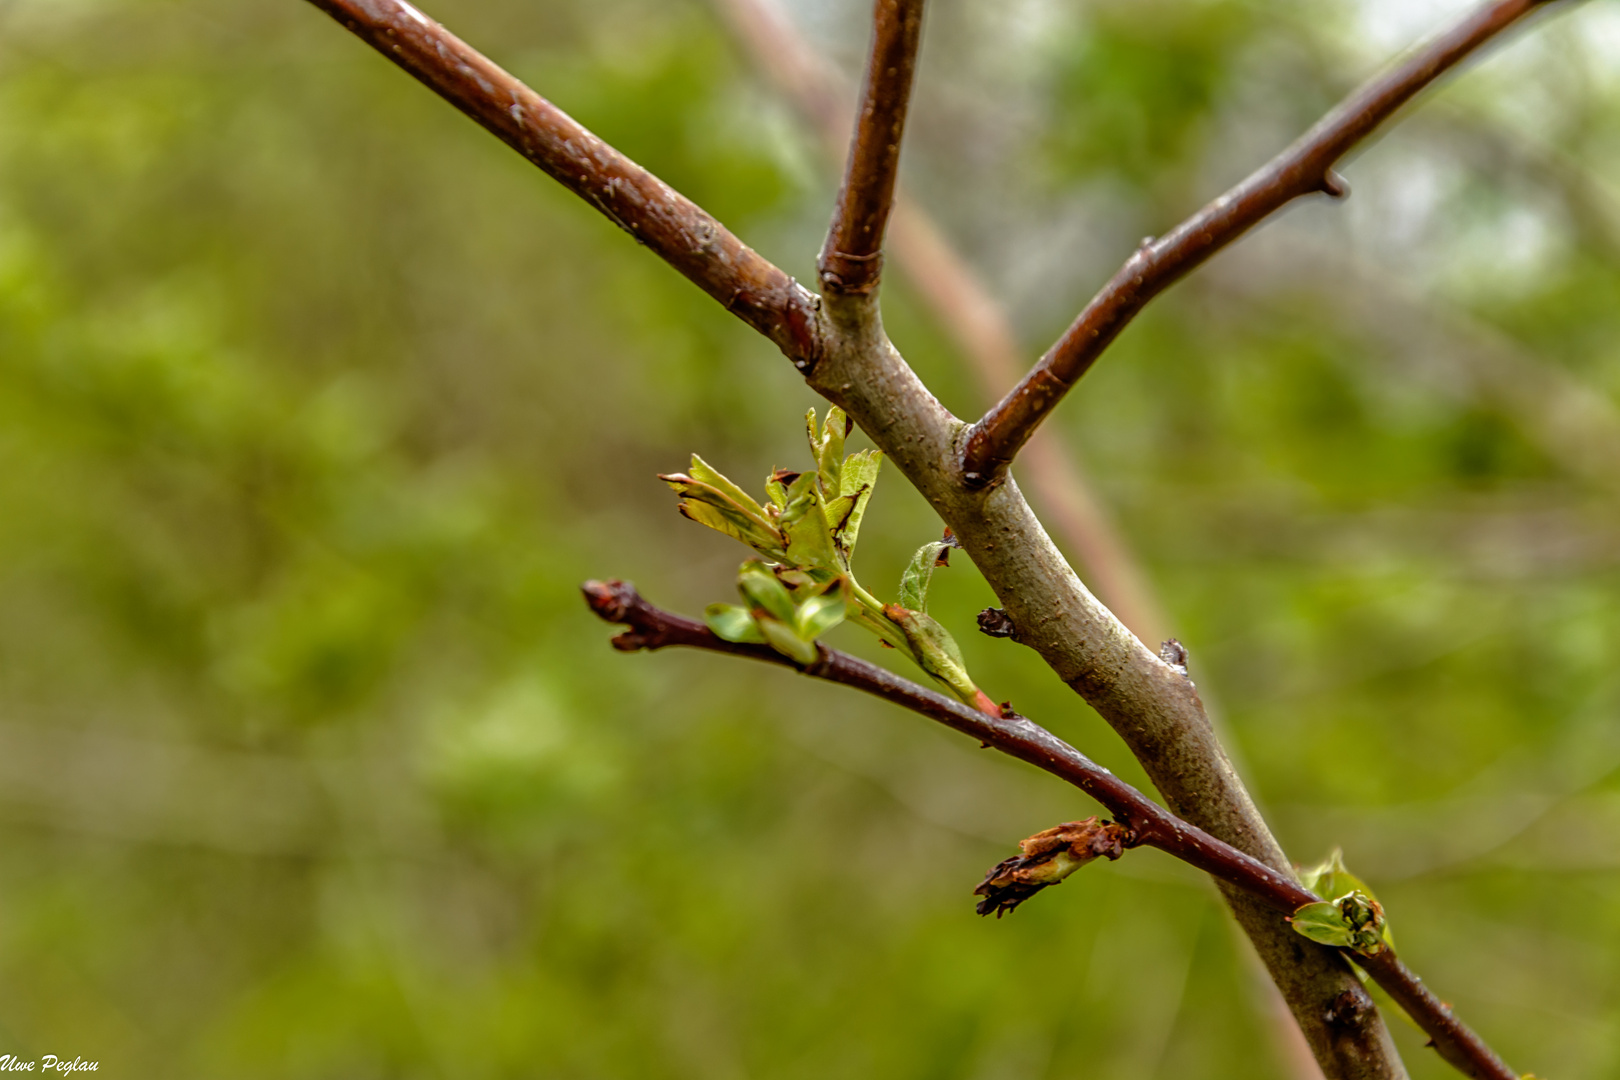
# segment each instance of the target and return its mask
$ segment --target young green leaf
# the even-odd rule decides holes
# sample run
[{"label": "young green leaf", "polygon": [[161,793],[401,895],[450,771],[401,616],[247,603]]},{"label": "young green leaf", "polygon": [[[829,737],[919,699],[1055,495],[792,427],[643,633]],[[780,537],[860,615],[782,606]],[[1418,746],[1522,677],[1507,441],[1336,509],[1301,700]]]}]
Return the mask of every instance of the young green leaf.
[{"label": "young green leaf", "polygon": [[784,547],[783,537],[774,529],[763,528],[751,518],[726,508],[694,500],[683,500],[678,505],[678,510],[684,517],[736,539],[768,558],[779,559],[783,557]]},{"label": "young green leaf", "polygon": [[1338,904],[1332,901],[1321,901],[1303,906],[1294,912],[1288,921],[1296,932],[1318,943],[1335,947],[1349,947],[1351,943],[1351,931],[1340,911]]},{"label": "young green leaf", "polygon": [[845,460],[841,477],[840,497],[853,500],[849,513],[843,516],[842,524],[834,530],[835,539],[847,562],[853,553],[864,514],[873,491],[883,458],[880,451],[863,451],[849,456]]},{"label": "young green leaf", "polygon": [[716,636],[731,642],[763,644],[766,640],[748,609],[734,605],[712,604],[705,609],[705,623]]},{"label": "young green leaf", "polygon": [[758,503],[744,495],[745,502],[740,502],[716,485],[683,474],[661,474],[659,478],[665,481],[680,498],[678,508],[683,516],[733,537],[771,558],[781,558],[785,540]]},{"label": "young green leaf", "polygon": [[819,478],[825,498],[829,502],[840,495],[846,436],[852,425],[844,413],[834,405],[829,410],[819,441],[812,439],[812,451],[816,458]]},{"label": "young green leaf", "polygon": [[814,641],[844,620],[846,611],[846,603],[841,582],[835,580],[831,589],[818,596],[814,596],[799,605],[795,615],[794,628],[797,634],[806,641]]},{"label": "young green leaf", "polygon": [[819,491],[812,489],[805,494],[803,512],[798,512],[799,503],[790,504],[789,510],[782,515],[782,529],[785,540],[786,561],[798,567],[837,571],[839,567],[835,546],[820,499]]},{"label": "young green leaf", "polygon": [[743,563],[739,573],[738,589],[751,608],[765,613],[781,623],[792,623],[795,613],[795,607],[788,591],[764,563],[757,561]]},{"label": "young green leaf", "polygon": [[820,657],[819,649],[813,641],[807,641],[802,638],[786,623],[768,617],[758,620],[758,626],[766,641],[770,646],[801,665],[808,665],[816,662]]},{"label": "young green leaf", "polygon": [[748,493],[694,453],[691,460],[690,473],[691,478],[714,488],[754,515],[763,519],[765,515],[764,508]]},{"label": "young green leaf", "polygon": [[915,554],[903,574],[900,584],[898,606],[917,612],[926,612],[927,599],[933,573],[940,563],[940,558],[949,545],[940,540],[923,545]]},{"label": "young green leaf", "polygon": [[947,686],[956,697],[978,709],[984,697],[968,675],[960,648],[942,624],[926,614],[895,605],[886,605],[883,614],[899,627],[911,649],[913,658],[923,670]]},{"label": "young green leaf", "polygon": [[814,506],[818,505],[819,496],[816,487],[817,474],[813,472],[798,474],[784,493],[784,507],[778,519],[783,527],[802,518]]},{"label": "young green leaf", "polygon": [[788,486],[794,484],[803,474],[783,469],[776,469],[766,478],[765,487],[768,495],[778,514],[789,505]]}]

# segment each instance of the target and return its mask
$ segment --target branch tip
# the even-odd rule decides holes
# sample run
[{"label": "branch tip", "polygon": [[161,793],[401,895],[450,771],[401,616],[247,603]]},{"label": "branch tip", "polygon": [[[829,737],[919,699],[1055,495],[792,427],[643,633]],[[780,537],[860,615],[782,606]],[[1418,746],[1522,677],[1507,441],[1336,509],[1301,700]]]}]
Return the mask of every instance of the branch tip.
[{"label": "branch tip", "polygon": [[581,590],[590,609],[606,622],[623,623],[632,607],[640,598],[633,585],[618,579],[606,581],[592,579],[582,585]]}]

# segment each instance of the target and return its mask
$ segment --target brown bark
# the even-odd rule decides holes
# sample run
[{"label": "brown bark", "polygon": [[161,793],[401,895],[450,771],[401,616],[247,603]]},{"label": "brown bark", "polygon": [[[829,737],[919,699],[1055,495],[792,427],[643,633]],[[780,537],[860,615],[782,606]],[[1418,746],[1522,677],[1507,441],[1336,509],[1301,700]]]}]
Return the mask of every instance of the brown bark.
[{"label": "brown bark", "polygon": [[902,138],[920,38],[923,0],[875,0],[873,37],[857,121],[848,156],[845,175],[829,232],[818,262],[822,293],[867,294],[876,290],[881,274],[884,233],[893,206]]},{"label": "brown bark", "polygon": [[[1124,848],[1152,846],[1203,871],[1245,899],[1270,909],[1274,920],[1322,899],[1300,885],[1292,874],[1279,871],[1166,811],[1138,790],[1029,719],[1004,709],[1001,715],[989,715],[848,654],[822,645],[816,662],[802,666],[767,646],[733,643],[717,637],[702,624],[655,607],[627,583],[591,581],[583,589],[588,603],[602,619],[630,627],[612,641],[620,651],[654,650],[674,646],[704,649],[768,662],[869,693],[923,715],[1068,782],[1096,800],[1114,816],[1114,826],[1050,830],[1041,837],[1101,844],[1087,855],[1117,858]],[[1354,959],[1401,1005],[1429,1037],[1442,1057],[1470,1077],[1515,1080],[1519,1077],[1410,972],[1390,948],[1371,954],[1356,953]],[[1373,1005],[1364,993],[1346,991],[1330,1003],[1323,1019],[1339,1038],[1366,1024]],[[991,901],[990,910],[1014,907],[1032,891],[1015,890],[1012,900]],[[1026,860],[1013,858],[996,867],[996,872]]]}]

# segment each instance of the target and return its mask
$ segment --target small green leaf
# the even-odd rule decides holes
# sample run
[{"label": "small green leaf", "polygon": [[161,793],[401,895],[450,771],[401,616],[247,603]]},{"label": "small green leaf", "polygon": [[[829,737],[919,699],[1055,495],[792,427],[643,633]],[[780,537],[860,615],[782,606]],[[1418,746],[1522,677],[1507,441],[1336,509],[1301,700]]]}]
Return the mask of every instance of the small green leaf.
[{"label": "small green leaf", "polygon": [[711,486],[750,512],[761,518],[765,516],[764,508],[748,493],[706,462],[696,454],[692,454],[690,473],[692,479]]},{"label": "small green leaf", "polygon": [[783,534],[786,541],[786,560],[796,566],[836,571],[839,565],[833,539],[820,500],[819,491],[812,489],[805,496],[806,506],[802,513],[795,513],[798,503],[790,504],[789,510],[782,515]]},{"label": "small green leaf", "polygon": [[761,610],[782,623],[791,623],[795,613],[795,607],[788,591],[769,569],[761,562],[752,561],[742,564],[738,579],[738,589],[751,608]]},{"label": "small green leaf", "polygon": [[802,474],[790,470],[776,469],[766,478],[765,487],[769,497],[775,508],[779,512],[785,509],[789,503],[788,486],[798,480]]},{"label": "small green leaf", "polygon": [[932,577],[941,556],[948,546],[945,542],[937,541],[924,545],[916,552],[904,573],[900,584],[898,605],[916,612],[926,612],[927,599]]},{"label": "small green leaf", "polygon": [[941,623],[926,614],[894,605],[886,605],[883,614],[899,627],[911,649],[913,658],[923,670],[943,683],[961,700],[978,709],[982,696],[968,674],[959,646]]},{"label": "small green leaf", "polygon": [[1382,909],[1376,901],[1358,889],[1330,901],[1322,901],[1302,906],[1288,919],[1296,932],[1320,943],[1367,953],[1374,953],[1386,947]]},{"label": "small green leaf", "polygon": [[771,618],[759,619],[757,625],[770,646],[801,665],[808,665],[817,661],[820,656],[817,646],[811,641],[804,640],[787,624]]},{"label": "small green leaf", "polygon": [[739,502],[724,491],[710,483],[682,474],[663,474],[659,476],[680,496],[679,509],[684,516],[735,538],[769,557],[780,559],[784,544],[783,538],[758,503],[744,495],[745,502]]},{"label": "small green leaf", "polygon": [[1331,901],[1321,901],[1300,907],[1288,920],[1295,931],[1312,940],[1322,944],[1337,947],[1349,947],[1351,942],[1351,931],[1336,903]]},{"label": "small green leaf", "polygon": [[866,506],[873,492],[883,459],[880,451],[864,451],[849,456],[844,462],[839,496],[853,498],[853,508],[843,519],[841,527],[835,529],[835,539],[847,558],[853,553]]},{"label": "small green leaf", "polygon": [[783,537],[774,529],[766,530],[751,519],[734,511],[693,500],[683,500],[678,505],[679,512],[688,519],[730,536],[769,558],[783,558]]},{"label": "small green leaf", "polygon": [[766,640],[748,609],[734,605],[712,604],[705,609],[705,623],[716,636],[731,642],[764,644]]},{"label": "small green leaf", "polygon": [[784,526],[798,520],[808,513],[811,507],[819,505],[816,487],[817,474],[812,472],[799,475],[785,491],[784,508],[779,517],[779,523]]},{"label": "small green leaf", "polygon": [[854,496],[842,496],[824,504],[825,516],[835,543],[840,533],[845,527],[849,516],[854,510],[855,502]]},{"label": "small green leaf", "polygon": [[844,620],[846,609],[846,603],[841,583],[835,581],[832,588],[818,596],[811,597],[799,606],[796,613],[794,628],[800,637],[808,641],[814,641]]},{"label": "small green leaf", "polygon": [[844,461],[839,495],[854,495],[875,485],[884,456],[880,451],[868,450],[849,455]]},{"label": "small green leaf", "polygon": [[819,478],[826,499],[830,501],[838,497],[841,490],[841,481],[846,435],[850,427],[847,417],[838,407],[834,406],[829,409],[819,442],[812,438],[812,452],[816,455]]}]

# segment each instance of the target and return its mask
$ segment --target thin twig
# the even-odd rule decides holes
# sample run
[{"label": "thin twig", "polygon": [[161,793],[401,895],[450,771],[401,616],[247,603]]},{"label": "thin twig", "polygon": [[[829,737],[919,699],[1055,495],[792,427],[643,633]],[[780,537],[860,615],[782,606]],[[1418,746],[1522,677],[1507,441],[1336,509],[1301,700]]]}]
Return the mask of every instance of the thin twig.
[{"label": "thin twig", "polygon": [[774,342],[803,371],[813,366],[818,352],[818,300],[780,269],[741,242],[716,219],[607,144],[507,72],[403,0],[310,0],[371,46],[586,201],[743,320]]},{"label": "thin twig", "polygon": [[982,486],[998,478],[1038,426],[1138,312],[1156,296],[1274,212],[1300,197],[1319,192],[1338,198],[1349,192],[1333,167],[1413,97],[1510,26],[1553,0],[1493,0],[1358,89],[1284,152],[1163,237],[1145,241],[1022,381],[971,428],[964,443],[962,463],[966,482]]},{"label": "thin twig", "polygon": [[845,175],[829,232],[817,264],[823,293],[865,295],[875,290],[880,279],[884,231],[893,205],[900,152],[920,36],[923,0],[874,0],[873,36],[857,122],[850,145]]},{"label": "thin twig", "polygon": [[[767,646],[724,641],[700,623],[651,605],[628,582],[588,581],[582,588],[590,608],[606,621],[630,627],[611,641],[622,652],[682,646],[740,656],[788,667],[813,677],[858,689],[911,710],[1062,779],[1094,798],[1127,830],[1124,847],[1154,847],[1248,893],[1286,916],[1321,899],[1292,878],[1179,818],[1047,730],[1006,708],[1000,718],[985,714],[852,655],[821,645],[817,662],[802,666]],[[1390,948],[1375,954],[1349,953],[1415,1020],[1443,1058],[1468,1076],[1498,1080],[1519,1080],[1516,1074],[1400,961]],[[1371,1006],[1359,1000],[1341,1008],[1358,1011]]]},{"label": "thin twig", "polygon": [[[884,255],[898,265],[969,364],[988,402],[1019,376],[1023,355],[1006,309],[983,284],[926,211],[897,184]],[[1089,586],[1141,641],[1158,641],[1170,632],[1168,620],[1146,574],[1094,492],[1076,454],[1057,429],[1041,430],[1021,459],[1020,475],[1034,490],[1038,502],[1078,563]],[[844,155],[850,121],[849,92],[819,55],[812,50],[772,0],[712,0],[763,75],[776,85],[814,130],[829,158],[837,162]]]}]

